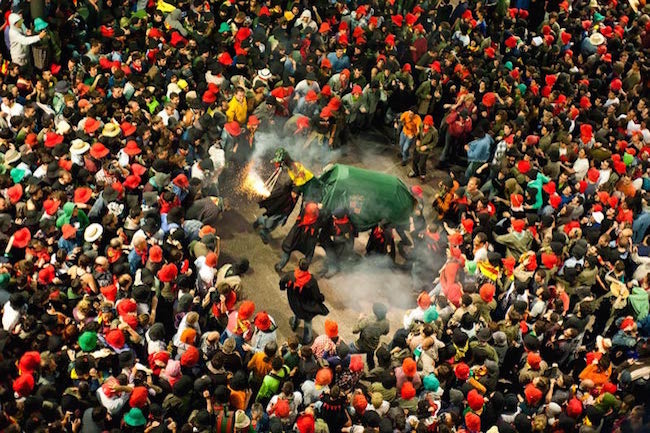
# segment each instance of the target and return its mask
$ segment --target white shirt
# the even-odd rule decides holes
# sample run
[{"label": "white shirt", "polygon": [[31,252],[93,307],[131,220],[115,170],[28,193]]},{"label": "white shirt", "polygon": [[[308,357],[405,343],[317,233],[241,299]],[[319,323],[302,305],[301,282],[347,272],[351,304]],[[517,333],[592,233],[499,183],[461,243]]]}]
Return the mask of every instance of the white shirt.
[{"label": "white shirt", "polygon": [[11,305],[9,300],[4,305],[4,311],[2,319],[3,330],[11,332],[19,322],[21,315],[19,310],[15,310]]},{"label": "white shirt", "polygon": [[20,104],[16,102],[10,107],[2,103],[0,106],[0,110],[8,115],[6,119],[7,123],[11,126],[11,117],[22,115],[24,111],[24,107]]}]

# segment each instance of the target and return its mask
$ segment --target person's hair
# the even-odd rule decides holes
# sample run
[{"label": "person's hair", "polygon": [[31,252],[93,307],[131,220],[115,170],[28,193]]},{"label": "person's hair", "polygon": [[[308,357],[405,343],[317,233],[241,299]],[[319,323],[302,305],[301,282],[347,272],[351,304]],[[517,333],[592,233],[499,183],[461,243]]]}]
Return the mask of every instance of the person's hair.
[{"label": "person's hair", "polygon": [[276,356],[271,360],[271,366],[274,371],[278,371],[282,369],[283,365],[283,360],[281,357],[277,356]]},{"label": "person's hair", "polygon": [[275,356],[278,350],[278,346],[276,342],[275,341],[271,341],[267,343],[266,344],[264,348],[265,361],[269,362],[268,361],[268,360]]}]

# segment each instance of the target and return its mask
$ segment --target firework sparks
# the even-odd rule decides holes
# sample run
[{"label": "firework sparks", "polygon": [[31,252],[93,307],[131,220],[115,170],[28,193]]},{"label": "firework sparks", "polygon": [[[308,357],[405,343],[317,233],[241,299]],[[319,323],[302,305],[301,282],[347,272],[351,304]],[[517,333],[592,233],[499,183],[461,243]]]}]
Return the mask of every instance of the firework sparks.
[{"label": "firework sparks", "polygon": [[251,197],[255,196],[260,197],[268,197],[270,194],[270,192],[264,181],[261,177],[255,170],[253,163],[247,167],[246,171],[241,188],[242,192]]}]

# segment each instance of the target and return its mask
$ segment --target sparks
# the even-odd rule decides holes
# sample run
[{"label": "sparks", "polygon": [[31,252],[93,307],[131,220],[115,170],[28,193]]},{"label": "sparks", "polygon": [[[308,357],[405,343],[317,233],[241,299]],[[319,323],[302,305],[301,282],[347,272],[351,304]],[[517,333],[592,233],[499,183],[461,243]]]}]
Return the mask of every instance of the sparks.
[{"label": "sparks", "polygon": [[267,197],[270,195],[270,191],[263,180],[260,176],[255,170],[252,164],[247,168],[241,188],[242,192],[243,192],[249,196],[256,196]]}]

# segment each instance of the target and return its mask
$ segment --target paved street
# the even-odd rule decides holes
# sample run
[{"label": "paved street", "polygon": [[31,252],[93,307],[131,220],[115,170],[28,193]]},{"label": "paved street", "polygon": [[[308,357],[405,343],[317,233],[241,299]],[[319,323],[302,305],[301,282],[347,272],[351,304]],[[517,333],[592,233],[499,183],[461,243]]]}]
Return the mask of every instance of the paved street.
[{"label": "paved street", "polygon": [[[225,213],[219,233],[222,238],[223,251],[221,261],[244,256],[249,258],[252,267],[243,278],[244,295],[255,302],[258,309],[266,309],[275,319],[282,337],[286,337],[291,332],[287,321],[291,314],[284,292],[279,291],[278,285],[279,277],[272,267],[281,256],[280,244],[295,219],[295,214],[291,216],[286,226],[273,232],[273,240],[265,246],[252,228],[252,223],[260,211],[256,201],[237,196],[230,201],[231,210]],[[354,341],[350,330],[361,313],[370,313],[372,302],[381,301],[389,305],[389,317],[392,329],[396,330],[406,308],[415,304],[408,274],[390,267],[385,263],[370,262],[364,259],[350,270],[341,273],[330,279],[319,278],[319,284],[331,312],[329,317],[338,322],[341,334],[346,342]],[[350,143],[345,154],[339,154],[334,162],[338,162],[376,170],[398,176],[410,186],[417,182],[407,178],[408,167],[402,167],[396,155],[397,149],[388,146],[387,139],[379,135],[368,133]],[[324,252],[319,246],[316,251],[311,271],[316,273],[323,268]],[[356,241],[355,250],[361,255],[365,249],[368,234],[362,233]],[[302,254],[295,252],[285,270],[293,270]],[[314,333],[323,332],[323,316],[314,319]],[[315,160],[313,165],[304,164],[318,175],[322,169]],[[425,187],[425,194],[430,194],[430,187]],[[297,160],[301,160],[300,155],[291,154]],[[430,179],[427,185],[433,185]]]}]

